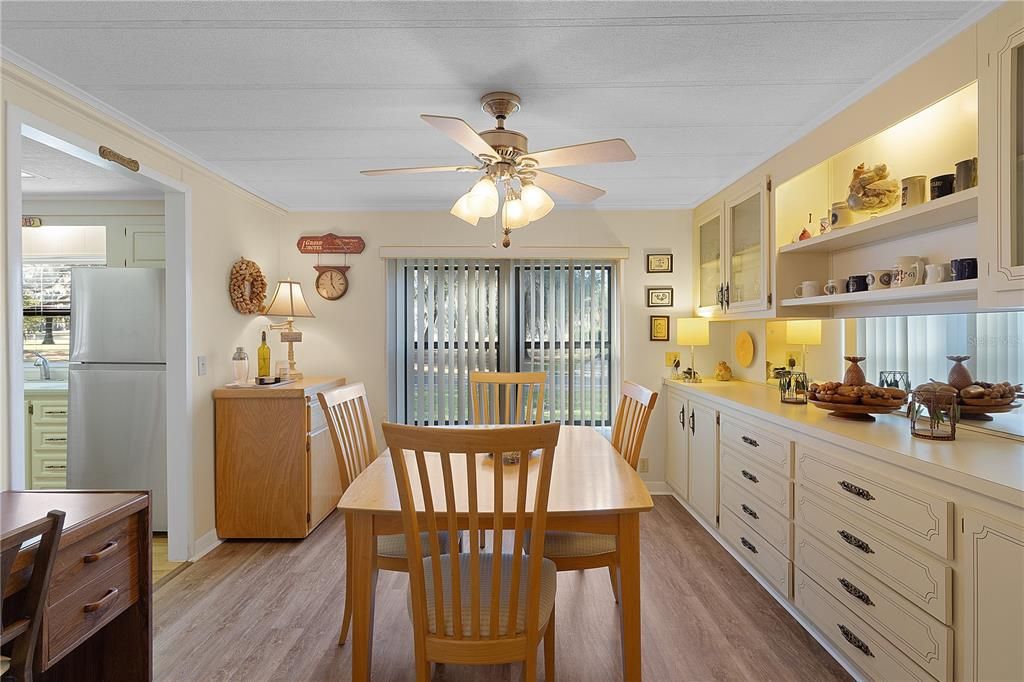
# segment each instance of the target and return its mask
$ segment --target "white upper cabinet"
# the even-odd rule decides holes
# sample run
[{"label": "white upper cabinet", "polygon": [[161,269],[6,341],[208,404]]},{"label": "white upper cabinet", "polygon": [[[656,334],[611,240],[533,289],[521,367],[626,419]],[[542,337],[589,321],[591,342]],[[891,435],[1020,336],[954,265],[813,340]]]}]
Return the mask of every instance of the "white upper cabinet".
[{"label": "white upper cabinet", "polygon": [[719,211],[699,219],[697,224],[696,247],[697,261],[698,313],[705,317],[725,312],[722,304],[723,298],[722,260],[721,262],[722,226],[721,212]]}]

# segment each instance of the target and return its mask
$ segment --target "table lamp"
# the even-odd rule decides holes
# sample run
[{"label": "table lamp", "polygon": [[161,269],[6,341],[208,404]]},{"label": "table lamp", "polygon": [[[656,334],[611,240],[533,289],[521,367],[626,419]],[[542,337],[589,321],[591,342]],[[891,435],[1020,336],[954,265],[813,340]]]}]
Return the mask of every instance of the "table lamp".
[{"label": "table lamp", "polygon": [[296,368],[293,343],[302,341],[302,332],[294,330],[294,317],[300,317],[311,318],[315,317],[305,301],[302,292],[300,282],[288,279],[278,281],[275,293],[268,307],[263,311],[264,315],[275,317],[287,317],[284,322],[271,324],[270,329],[275,330],[281,330],[281,341],[288,343],[288,368],[281,378],[286,379],[301,379],[303,375]]},{"label": "table lamp", "polygon": [[702,381],[694,366],[694,345],[709,345],[709,321],[705,318],[677,318],[677,326],[676,343],[680,346],[690,346],[690,367],[684,375],[683,382],[688,383],[701,383]]},{"label": "table lamp", "polygon": [[801,366],[801,371],[807,373],[806,360],[807,345],[821,345],[821,320],[790,320],[786,322],[786,343],[793,345],[802,345]]}]

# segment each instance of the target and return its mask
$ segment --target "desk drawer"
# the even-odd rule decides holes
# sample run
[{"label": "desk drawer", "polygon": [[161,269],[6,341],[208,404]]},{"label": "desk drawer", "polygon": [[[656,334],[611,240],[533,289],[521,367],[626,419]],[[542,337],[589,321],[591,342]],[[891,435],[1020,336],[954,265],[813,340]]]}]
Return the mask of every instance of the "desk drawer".
[{"label": "desk drawer", "polygon": [[792,482],[788,479],[784,479],[772,472],[771,468],[758,461],[751,460],[737,453],[730,448],[723,446],[720,451],[721,473],[728,477],[742,489],[759,497],[771,506],[775,511],[790,519],[792,512]]},{"label": "desk drawer", "polygon": [[53,663],[121,613],[139,599],[139,569],[137,561],[122,561],[58,602],[48,607],[46,622],[47,666]]},{"label": "desk drawer", "polygon": [[792,442],[751,424],[749,420],[739,420],[723,412],[721,416],[720,433],[721,444],[729,446],[734,450],[745,454],[782,477],[788,479],[792,477]]},{"label": "desk drawer", "polygon": [[759,498],[744,490],[730,479],[723,477],[721,481],[721,507],[729,510],[760,534],[780,552],[788,558],[792,556],[792,524],[789,519],[779,514]]},{"label": "desk drawer", "polygon": [[795,600],[798,608],[851,660],[876,680],[918,680],[922,682],[931,682],[932,678],[912,661],[862,620],[833,598],[802,571],[797,570],[795,581]]},{"label": "desk drawer", "polygon": [[864,620],[916,663],[942,682],[953,679],[953,631],[908,602],[886,585],[825,548],[801,529],[797,534],[796,551],[796,567],[812,578],[833,597]]},{"label": "desk drawer", "polygon": [[321,406],[316,396],[313,396],[307,406],[307,417],[308,433],[315,433],[327,426],[326,415]]},{"label": "desk drawer", "polygon": [[49,605],[55,604],[65,598],[78,587],[107,572],[110,568],[123,562],[129,562],[135,567],[136,573],[139,560],[139,526],[138,515],[133,514],[70,546],[59,551],[54,564],[48,600]]},{"label": "desk drawer", "polygon": [[952,623],[951,568],[927,553],[856,518],[842,509],[800,487],[797,493],[796,518],[798,529],[808,531],[825,546],[898,592],[903,597],[946,624]]},{"label": "desk drawer", "polygon": [[797,443],[797,479],[799,484],[832,500],[862,517],[919,546],[947,559],[953,557],[953,534],[950,530],[953,516],[953,502],[876,473],[862,470],[807,444]]},{"label": "desk drawer", "polygon": [[744,523],[730,511],[724,509],[720,516],[720,524],[719,529],[724,538],[755,566],[761,574],[787,598],[791,597],[791,562],[774,548],[770,543]]}]

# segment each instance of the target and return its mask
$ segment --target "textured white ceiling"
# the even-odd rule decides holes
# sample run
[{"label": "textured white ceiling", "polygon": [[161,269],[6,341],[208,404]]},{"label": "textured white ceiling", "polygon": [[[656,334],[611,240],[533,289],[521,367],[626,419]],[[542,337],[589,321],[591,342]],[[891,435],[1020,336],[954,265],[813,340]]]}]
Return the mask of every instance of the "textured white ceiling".
[{"label": "textured white ceiling", "polygon": [[21,137],[22,153],[21,169],[36,176],[21,179],[22,192],[27,198],[36,199],[40,198],[145,199],[163,198],[163,195],[129,178],[121,176],[26,137]]},{"label": "textured white ceiling", "polygon": [[447,208],[469,183],[463,174],[404,178],[359,176],[360,168],[467,163],[470,155],[419,120],[420,112],[462,117],[479,130],[493,123],[479,108],[479,95],[492,90],[513,90],[523,97],[523,108],[507,125],[528,135],[533,150],[612,137],[625,137],[639,155],[636,162],[564,169],[561,174],[608,189],[596,205],[611,208],[688,207],[743,173],[835,104],[959,20],[976,2],[519,2],[285,2],[281,3],[3,2],[2,44],[95,96],[227,172],[267,198],[293,209],[358,209]]}]

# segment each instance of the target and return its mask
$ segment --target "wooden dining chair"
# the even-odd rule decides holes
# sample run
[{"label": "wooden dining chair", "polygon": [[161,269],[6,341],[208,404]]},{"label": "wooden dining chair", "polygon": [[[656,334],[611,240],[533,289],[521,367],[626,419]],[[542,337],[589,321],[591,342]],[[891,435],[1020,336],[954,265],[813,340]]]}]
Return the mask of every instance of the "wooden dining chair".
[{"label": "wooden dining chair", "polygon": [[[357,383],[341,386],[318,394],[318,400],[325,413],[339,468],[343,491],[347,489],[354,479],[377,457],[378,451],[374,425],[371,415],[364,384]],[[377,564],[380,569],[403,572],[407,571],[405,539],[402,534],[377,536]],[[338,642],[339,646],[345,643],[352,618],[351,583],[351,559],[353,551],[351,537],[351,519],[346,515],[346,589],[342,627]],[[447,552],[447,536],[443,540]]]},{"label": "wooden dining chair", "polygon": [[[560,424],[551,424],[490,429],[456,429],[417,427],[385,423],[383,427],[396,478],[409,564],[411,617],[413,622],[417,681],[430,680],[431,663],[488,664],[523,662],[523,680],[536,680],[537,646],[544,640],[545,679],[554,680],[556,566],[543,557],[543,541],[553,460]],[[460,521],[472,533],[481,527],[481,516],[489,516],[487,506],[492,510],[495,544],[493,553],[481,552],[475,543],[466,543],[470,550],[444,554],[439,539],[443,530],[450,536],[458,532]],[[502,552],[506,516],[510,516],[511,552]],[[518,463],[505,463],[506,453],[518,454]],[[415,499],[422,499],[422,515],[416,510]],[[534,541],[527,547],[525,541],[528,529]],[[535,481],[527,485],[533,471]]]},{"label": "wooden dining chair", "polygon": [[470,390],[474,425],[497,425],[538,424],[543,422],[544,389],[546,381],[546,372],[470,372]]},{"label": "wooden dining chair", "polygon": [[[555,531],[547,533],[544,555],[555,563],[559,571],[578,570],[607,567],[615,600],[618,601],[618,553],[615,536],[595,533]],[[632,382],[627,381],[623,383],[621,396],[613,424],[611,443],[635,471],[637,466],[647,426],[656,403],[658,393]]]},{"label": "wooden dining chair", "polygon": [[34,659],[45,604],[65,518],[65,511],[53,510],[43,517],[16,530],[3,538],[0,547],[0,580],[5,587],[24,579],[20,571],[12,572],[19,552],[27,541],[40,537],[33,559],[26,588],[13,593],[2,600],[3,623],[0,632],[0,645],[6,646],[13,641],[9,658],[4,657],[0,662],[0,675],[5,680],[11,677],[15,680],[31,682],[35,670]]}]

